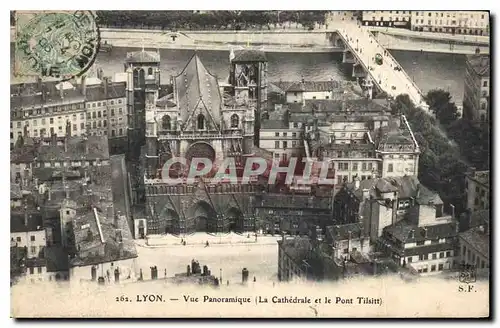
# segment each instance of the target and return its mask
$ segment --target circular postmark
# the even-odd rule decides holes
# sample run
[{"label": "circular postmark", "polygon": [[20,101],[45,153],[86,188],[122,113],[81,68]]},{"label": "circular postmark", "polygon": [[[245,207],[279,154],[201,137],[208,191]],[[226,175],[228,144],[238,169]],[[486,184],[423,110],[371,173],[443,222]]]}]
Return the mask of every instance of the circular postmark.
[{"label": "circular postmark", "polygon": [[35,75],[41,77],[50,77],[62,80],[67,80],[85,73],[93,64],[99,51],[100,37],[99,30],[94,15],[91,11],[76,11],[72,12],[43,12],[19,14],[16,20],[15,67],[16,75]]}]

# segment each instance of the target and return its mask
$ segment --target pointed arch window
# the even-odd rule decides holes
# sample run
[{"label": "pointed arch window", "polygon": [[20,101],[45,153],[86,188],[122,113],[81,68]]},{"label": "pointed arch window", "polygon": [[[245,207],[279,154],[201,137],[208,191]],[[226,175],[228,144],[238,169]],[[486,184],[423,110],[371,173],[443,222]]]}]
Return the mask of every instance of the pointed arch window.
[{"label": "pointed arch window", "polygon": [[165,114],[162,118],[162,129],[167,130],[171,130],[171,120],[170,116],[166,115]]},{"label": "pointed arch window", "polygon": [[200,114],[199,114],[197,118],[197,126],[198,130],[204,130],[205,128],[205,119],[204,115]]},{"label": "pointed arch window", "polygon": [[237,114],[233,114],[231,117],[231,128],[237,128],[239,125],[239,118]]}]

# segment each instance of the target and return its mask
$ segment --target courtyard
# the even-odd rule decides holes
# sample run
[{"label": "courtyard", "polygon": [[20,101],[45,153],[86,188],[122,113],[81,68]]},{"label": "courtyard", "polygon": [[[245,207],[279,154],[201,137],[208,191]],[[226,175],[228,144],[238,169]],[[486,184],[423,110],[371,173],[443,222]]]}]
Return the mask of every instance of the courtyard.
[{"label": "courtyard", "polygon": [[222,276],[223,284],[226,284],[228,280],[230,284],[241,282],[241,272],[243,268],[247,268],[249,272],[249,281],[255,277],[257,282],[272,281],[277,281],[278,259],[278,247],[277,243],[238,244],[211,244],[207,248],[205,244],[177,245],[167,245],[159,247],[154,247],[148,246],[145,242],[137,241],[136,246],[138,254],[136,272],[142,269],[144,280],[151,280],[151,274],[150,267],[157,266],[158,270],[158,280],[165,277],[165,268],[167,271],[167,276],[171,277],[178,273],[184,273],[193,259],[198,261],[202,268],[205,264],[214,276],[219,277],[222,269]]}]

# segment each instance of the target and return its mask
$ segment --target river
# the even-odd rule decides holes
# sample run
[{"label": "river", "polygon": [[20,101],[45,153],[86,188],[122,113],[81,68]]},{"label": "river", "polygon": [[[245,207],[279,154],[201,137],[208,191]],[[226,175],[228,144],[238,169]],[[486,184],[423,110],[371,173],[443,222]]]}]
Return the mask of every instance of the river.
[{"label": "river", "polygon": [[[441,88],[450,92],[455,102],[461,103],[463,98],[465,67],[465,56],[454,54],[428,53],[401,51],[390,51],[400,64],[415,81],[424,93],[432,89]],[[341,53],[268,53],[269,81],[297,81],[303,78],[307,80],[344,80],[350,78],[351,71],[349,67],[341,63]],[[187,50],[178,50],[160,49],[162,83],[166,83],[172,75],[180,73],[194,52]],[[112,76],[116,73],[125,71],[123,64],[127,52],[141,49],[114,47],[110,53],[100,53],[96,61],[97,65],[102,68],[105,75]],[[209,71],[222,79],[227,78],[229,69],[229,53],[221,51],[198,51],[198,54]],[[11,49],[11,66],[13,69],[13,49]]]}]

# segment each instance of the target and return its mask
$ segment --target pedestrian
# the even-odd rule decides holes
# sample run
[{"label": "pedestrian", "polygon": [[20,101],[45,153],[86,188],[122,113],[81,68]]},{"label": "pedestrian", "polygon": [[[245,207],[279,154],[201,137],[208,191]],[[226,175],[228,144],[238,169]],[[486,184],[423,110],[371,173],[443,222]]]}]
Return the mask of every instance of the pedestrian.
[{"label": "pedestrian", "polygon": [[110,281],[110,273],[108,269],[106,272],[106,273],[108,281],[109,283]]},{"label": "pedestrian", "polygon": [[253,282],[256,282],[256,277],[254,275]]},{"label": "pedestrian", "polygon": [[167,271],[168,270],[164,269],[164,274],[165,280],[167,277]]}]

